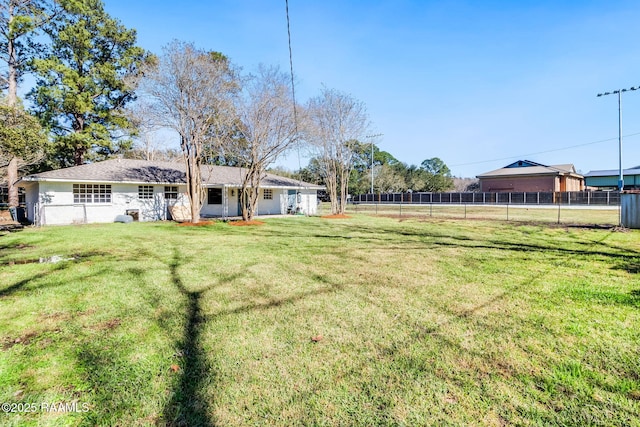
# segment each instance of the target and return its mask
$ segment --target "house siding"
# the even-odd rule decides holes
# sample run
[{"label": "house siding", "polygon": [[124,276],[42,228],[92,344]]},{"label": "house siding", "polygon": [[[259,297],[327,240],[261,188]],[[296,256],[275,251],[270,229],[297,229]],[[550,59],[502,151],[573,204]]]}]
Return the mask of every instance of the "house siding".
[{"label": "house siding", "polygon": [[283,208],[282,198],[283,194],[286,198],[287,190],[275,189],[272,190],[273,196],[272,200],[264,200],[264,189],[261,189],[260,191],[257,210],[258,215],[266,215],[281,214],[286,213],[286,205],[284,209]]},{"label": "house siding", "polygon": [[575,177],[571,176],[567,176],[566,179],[566,189],[562,191],[583,191],[584,189],[584,182],[582,179]]},{"label": "house siding", "polygon": [[[132,210],[137,211],[139,221],[153,221],[170,219],[167,210],[168,203],[188,205],[185,185],[178,185],[178,199],[167,200],[164,196],[165,185],[153,185],[153,197],[149,199],[140,199],[138,194],[139,184],[111,183],[111,203],[73,203],[73,182],[42,182],[27,183],[27,218],[38,225],[61,225],[91,223],[112,223],[118,215],[123,215]],[[231,217],[240,215],[238,204],[238,189],[226,187],[223,191],[223,200],[221,205],[208,205],[206,198],[200,212],[203,217]],[[263,200],[264,191],[260,190],[257,213],[259,215],[286,214],[289,201],[287,189],[273,189],[273,200]],[[315,215],[317,211],[317,190],[298,190],[299,197],[296,205],[305,215]]]},{"label": "house siding", "polygon": [[[132,210],[137,210],[139,221],[167,220],[167,202],[164,196],[164,185],[153,185],[153,194],[151,199],[138,199],[138,184],[111,184],[111,203],[74,203],[73,194],[73,183],[47,182],[35,183],[35,188],[29,190],[27,194],[39,194],[39,201],[30,195],[28,202],[28,219],[41,225],[60,225],[91,222],[96,223],[113,222],[118,215],[123,215]],[[178,199],[169,200],[169,203],[186,203],[185,186],[178,186]]]}]

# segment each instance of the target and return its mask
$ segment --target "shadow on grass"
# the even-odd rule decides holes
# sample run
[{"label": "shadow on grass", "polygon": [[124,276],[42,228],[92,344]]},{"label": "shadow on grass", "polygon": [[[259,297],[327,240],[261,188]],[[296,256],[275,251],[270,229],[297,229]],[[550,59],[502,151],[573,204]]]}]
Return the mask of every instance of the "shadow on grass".
[{"label": "shadow on grass", "polygon": [[[186,298],[186,322],[182,340],[179,344],[182,361],[178,371],[180,376],[171,400],[165,407],[163,415],[164,425],[171,426],[213,426],[217,424],[209,411],[212,396],[207,395],[206,383],[215,383],[215,373],[201,345],[202,330],[207,322],[218,318],[247,312],[273,309],[288,304],[294,303],[302,299],[336,291],[342,289],[341,285],[329,282],[325,277],[317,276],[317,280],[328,285],[312,291],[303,292],[284,298],[269,298],[266,302],[254,303],[248,303],[232,309],[222,311],[209,315],[203,313],[202,306],[202,296],[213,288],[213,284],[195,291],[189,290],[181,278],[178,271],[181,265],[181,256],[178,250],[174,250],[174,256],[168,264],[172,281],[182,296]],[[216,284],[233,281],[240,277],[240,273],[217,279]]]},{"label": "shadow on grass", "polygon": [[187,299],[186,322],[182,342],[180,346],[183,357],[182,366],[179,366],[180,378],[171,400],[165,408],[163,416],[167,426],[214,426],[215,424],[208,411],[208,403],[203,390],[202,381],[211,375],[211,371],[200,343],[200,337],[203,324],[205,320],[202,315],[201,300],[202,296],[211,286],[195,291],[189,291],[180,277],[178,270],[181,264],[181,257],[177,249],[174,249],[173,257],[168,265],[171,276],[171,280],[181,294]]},{"label": "shadow on grass", "polygon": [[44,278],[56,272],[64,270],[68,267],[68,263],[64,262],[56,265],[53,269],[38,273],[30,277],[17,282],[3,289],[0,289],[0,298],[6,297],[22,290],[26,285]]},{"label": "shadow on grass", "polygon": [[[8,296],[18,292],[22,291],[24,287],[57,272],[65,270],[72,266],[76,263],[91,257],[102,255],[96,252],[89,252],[85,253],[77,253],[72,256],[72,259],[60,261],[60,262],[53,264],[42,263],[42,266],[46,268],[50,265],[54,267],[44,271],[10,285],[6,288],[0,289],[0,298]],[[33,289],[39,289],[61,285],[61,283],[42,285]],[[21,263],[18,264],[28,264],[39,263],[41,259],[36,259],[38,260]]]}]

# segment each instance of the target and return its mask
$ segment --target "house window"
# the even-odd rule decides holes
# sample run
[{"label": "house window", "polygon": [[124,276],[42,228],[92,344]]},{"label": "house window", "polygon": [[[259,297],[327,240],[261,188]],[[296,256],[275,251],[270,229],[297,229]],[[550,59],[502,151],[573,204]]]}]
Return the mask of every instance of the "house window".
[{"label": "house window", "polygon": [[174,200],[178,198],[178,187],[176,186],[165,186],[164,189],[164,195],[165,199],[172,199]]},{"label": "house window", "polygon": [[[8,204],[8,187],[4,186],[0,188],[0,205],[4,204]],[[23,188],[19,187],[18,190],[19,204],[24,206],[25,202],[25,192]]]},{"label": "house window", "polygon": [[273,190],[271,189],[263,189],[263,199],[266,200],[272,200],[273,198]]},{"label": "house window", "polygon": [[138,186],[138,198],[141,199],[153,199],[154,190],[153,186],[147,185],[142,185]]},{"label": "house window", "polygon": [[73,197],[74,203],[111,203],[111,185],[103,184],[73,184]]},{"label": "house window", "polygon": [[220,188],[208,188],[208,192],[207,203],[210,205],[221,205],[222,203],[222,189]]}]

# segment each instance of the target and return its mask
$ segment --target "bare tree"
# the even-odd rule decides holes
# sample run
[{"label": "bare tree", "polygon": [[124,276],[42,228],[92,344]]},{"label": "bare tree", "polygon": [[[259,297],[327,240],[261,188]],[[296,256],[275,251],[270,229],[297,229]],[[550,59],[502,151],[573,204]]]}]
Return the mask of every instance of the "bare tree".
[{"label": "bare tree", "polygon": [[242,178],[241,203],[243,220],[250,221],[256,212],[259,195],[259,187],[268,167],[283,153],[294,145],[298,141],[297,125],[291,95],[290,78],[276,67],[270,67],[260,66],[257,74],[248,77],[243,91],[243,95],[239,100],[237,109],[241,140],[237,141],[236,148],[238,156],[246,169]]},{"label": "bare tree", "polygon": [[163,156],[164,148],[166,147],[167,135],[161,135],[161,125],[157,123],[153,113],[154,109],[146,100],[139,99],[135,104],[126,109],[126,114],[130,122],[133,129],[131,135],[134,139],[134,144],[132,149],[127,155],[131,158],[136,158],[149,161],[159,160]]},{"label": "bare tree", "polygon": [[187,193],[189,198],[192,222],[198,222],[205,194],[202,182],[201,166],[205,147],[222,143],[221,136],[227,133],[221,130],[230,127],[233,119],[233,99],[239,88],[238,78],[226,56],[216,52],[209,52],[197,49],[193,44],[175,41],[164,48],[164,53],[153,67],[146,72],[141,86],[153,107],[152,112],[155,122],[178,133],[186,169]]},{"label": "bare tree", "polygon": [[311,99],[308,103],[308,109],[309,118],[306,128],[306,139],[310,142],[319,164],[331,202],[331,209],[333,214],[341,214],[345,212],[348,193],[349,176],[353,165],[354,151],[357,141],[363,139],[369,126],[368,117],[364,104],[356,100],[349,95],[332,89],[323,88],[321,95]]}]

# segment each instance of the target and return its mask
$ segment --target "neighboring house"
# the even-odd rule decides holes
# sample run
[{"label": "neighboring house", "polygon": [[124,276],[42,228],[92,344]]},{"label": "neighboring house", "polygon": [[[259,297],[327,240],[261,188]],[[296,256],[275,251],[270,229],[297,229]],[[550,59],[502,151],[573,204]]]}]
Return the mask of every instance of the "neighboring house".
[{"label": "neighboring house", "polygon": [[[178,163],[115,159],[25,176],[18,184],[26,190],[27,219],[38,225],[107,222],[113,222],[118,215],[130,214],[139,221],[170,220],[169,207],[177,205],[188,206],[184,164]],[[317,190],[324,187],[267,173],[261,184],[256,215],[282,214],[297,212],[312,215],[317,211]],[[242,180],[247,169],[221,166],[202,166],[202,178],[206,195],[201,211],[202,217],[232,217],[240,215],[239,196]]]},{"label": "neighboring house", "polygon": [[527,160],[521,160],[499,169],[478,175],[481,192],[553,192],[582,191],[584,187],[584,179],[582,175],[578,174],[572,164],[568,164],[547,166]]},{"label": "neighboring house", "polygon": [[[619,169],[614,170],[601,170],[591,171],[585,175],[585,183],[587,187],[594,188],[601,190],[613,190],[618,189],[619,173]],[[640,187],[640,166],[636,166],[629,169],[623,169],[624,190],[639,189]]]}]

